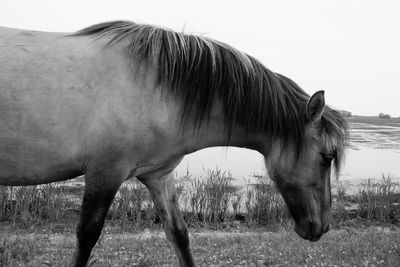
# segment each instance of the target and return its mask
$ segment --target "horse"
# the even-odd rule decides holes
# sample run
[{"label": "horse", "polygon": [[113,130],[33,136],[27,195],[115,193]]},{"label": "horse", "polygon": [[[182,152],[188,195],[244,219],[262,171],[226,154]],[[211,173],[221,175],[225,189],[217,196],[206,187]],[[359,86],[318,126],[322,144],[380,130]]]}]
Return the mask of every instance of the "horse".
[{"label": "horse", "polygon": [[317,91],[311,97],[292,80],[267,68],[256,59],[222,42],[202,36],[177,32],[166,28],[127,21],[112,21],[94,25],[72,33],[52,33],[5,28],[0,29],[0,185],[17,186],[44,184],[85,175],[85,185],[79,219],[76,229],[76,243],[70,266],[86,266],[93,247],[101,234],[106,214],[121,184],[134,176],[147,187],[164,226],[167,239],[172,243],[181,266],[195,266],[189,243],[188,231],[179,208],[174,182],[174,170],[185,155],[207,147],[220,146],[233,146],[251,149],[264,155],[267,172],[283,197],[294,220],[294,230],[304,239],[316,241],[329,230],[331,219],[331,198],[330,187],[331,171],[339,173],[348,132],[346,121],[338,111],[325,104],[324,91]]}]

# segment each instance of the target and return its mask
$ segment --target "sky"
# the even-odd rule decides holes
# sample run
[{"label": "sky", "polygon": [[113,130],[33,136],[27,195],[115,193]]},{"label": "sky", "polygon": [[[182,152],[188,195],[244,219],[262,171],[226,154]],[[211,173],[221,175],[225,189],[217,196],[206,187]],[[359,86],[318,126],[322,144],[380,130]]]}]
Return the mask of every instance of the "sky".
[{"label": "sky", "polygon": [[178,31],[201,34],[227,43],[257,58],[267,67],[273,71],[281,73],[295,80],[309,95],[318,90],[325,90],[327,103],[334,107],[350,111],[354,114],[365,115],[376,115],[381,112],[400,117],[400,1],[337,0],[333,1],[310,0],[296,1],[285,0],[273,1],[228,1],[206,0],[132,1],[73,0],[65,1],[43,0],[34,1],[26,0],[2,0],[0,12],[0,26],[38,30],[71,32],[93,24],[110,20],[124,19],[168,27]]},{"label": "sky", "polygon": [[244,1],[206,0],[132,1],[72,0],[66,1],[44,0],[2,0],[0,11],[0,26],[37,30],[71,32],[93,24],[110,20],[124,19],[168,27],[178,31],[201,34],[227,43],[257,58],[268,68],[291,78],[310,94],[318,90],[325,90],[326,103],[334,107],[350,111],[354,114],[365,115],[375,115],[382,112],[398,117],[400,112],[400,1],[336,0],[328,1],[315,0]]}]

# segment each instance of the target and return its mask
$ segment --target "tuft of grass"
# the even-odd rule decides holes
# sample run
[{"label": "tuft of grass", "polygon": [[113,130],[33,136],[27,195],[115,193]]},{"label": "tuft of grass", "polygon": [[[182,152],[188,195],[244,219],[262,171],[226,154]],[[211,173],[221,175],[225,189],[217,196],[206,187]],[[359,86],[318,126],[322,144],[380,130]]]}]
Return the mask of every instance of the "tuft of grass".
[{"label": "tuft of grass", "polygon": [[[191,223],[199,222],[203,224],[215,225],[230,220],[230,215],[231,205],[234,200],[235,195],[237,201],[237,195],[236,193],[238,189],[232,185],[233,177],[229,174],[217,169],[218,170],[210,171],[210,170],[206,172],[206,177],[197,177],[190,179],[185,189],[181,191],[185,191],[183,199],[189,204],[185,211],[187,220]],[[238,204],[236,202],[236,209]]]},{"label": "tuft of grass", "polygon": [[359,205],[358,212],[359,217],[378,220],[380,222],[388,222],[395,219],[399,217],[400,213],[399,202],[400,204],[400,198],[399,194],[396,194],[396,191],[399,187],[399,185],[393,182],[390,175],[382,175],[381,181],[373,184],[369,178],[367,184],[362,187],[359,191],[357,196]]},{"label": "tuft of grass", "polygon": [[120,226],[124,230],[135,230],[138,228],[149,227],[154,220],[155,216],[153,206],[148,190],[138,180],[134,179],[134,180],[120,188],[116,197],[112,204],[108,213],[107,218],[112,224]]},{"label": "tuft of grass", "polygon": [[67,211],[74,205],[68,200],[68,191],[64,185],[64,183],[55,183],[38,186],[32,186],[4,187],[0,186],[0,221],[11,221],[15,224],[28,226],[45,221],[61,221],[68,217]]},{"label": "tuft of grass", "polygon": [[255,175],[256,180],[257,182],[253,184],[246,182],[246,198],[245,203],[247,214],[247,222],[251,224],[267,225],[274,226],[281,223],[289,218],[289,214],[286,208],[286,206],[280,194],[272,182],[264,177]]},{"label": "tuft of grass", "polygon": [[333,206],[333,211],[332,209],[333,216],[333,220],[334,224],[336,227],[342,222],[349,219],[349,213],[346,208],[346,188],[342,185],[340,185],[337,189],[337,193],[335,197],[334,196],[335,203]]}]

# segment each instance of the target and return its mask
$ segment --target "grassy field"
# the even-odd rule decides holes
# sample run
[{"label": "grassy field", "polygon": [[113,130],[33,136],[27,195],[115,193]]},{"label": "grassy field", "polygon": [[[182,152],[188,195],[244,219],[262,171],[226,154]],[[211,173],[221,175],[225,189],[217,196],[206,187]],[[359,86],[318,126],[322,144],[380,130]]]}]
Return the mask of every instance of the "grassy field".
[{"label": "grassy field", "polygon": [[[312,243],[301,239],[291,230],[282,229],[273,232],[267,231],[263,228],[251,229],[236,229],[228,231],[191,230],[190,234],[192,250],[198,265],[203,266],[337,266],[400,266],[400,230],[395,227],[379,227],[373,226],[365,227],[359,225],[355,227],[342,226],[342,229],[335,229],[326,234],[318,243]],[[144,230],[137,234],[112,232],[111,228],[107,228],[93,253],[91,260],[91,266],[179,266],[173,250],[160,230]],[[74,235],[69,232],[53,232],[46,228],[41,229],[18,231],[7,229],[6,234],[0,237],[0,266],[67,266],[74,246]]]},{"label": "grassy field", "polygon": [[[177,183],[180,193],[185,218],[188,223],[193,253],[200,266],[338,266],[400,266],[400,196],[397,192],[400,186],[392,182],[390,177],[383,177],[379,183],[369,183],[361,188],[357,195],[346,195],[345,188],[339,188],[333,195],[334,228],[317,243],[304,241],[293,232],[290,219],[280,197],[275,189],[267,182],[249,185],[242,195],[243,201],[238,200],[238,196],[230,184],[230,179],[219,172],[209,172],[209,177],[201,181],[196,178],[185,177]],[[82,183],[62,183],[39,187],[0,187],[0,266],[67,266],[73,250],[75,241],[74,228],[78,216],[80,199],[83,187]],[[90,266],[177,266],[175,255],[163,232],[150,204],[148,196],[141,185],[133,183],[121,189],[107,217],[106,226],[100,241],[94,251]]]}]

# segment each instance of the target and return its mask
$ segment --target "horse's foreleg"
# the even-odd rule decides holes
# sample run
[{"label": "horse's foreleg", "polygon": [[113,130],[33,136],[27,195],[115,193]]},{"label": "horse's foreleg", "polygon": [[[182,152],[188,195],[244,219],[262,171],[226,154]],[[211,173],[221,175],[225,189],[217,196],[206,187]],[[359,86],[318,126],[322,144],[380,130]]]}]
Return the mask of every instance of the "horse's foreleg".
[{"label": "horse's foreleg", "polygon": [[191,253],[189,245],[189,238],[187,228],[179,208],[174,181],[173,173],[171,172],[160,177],[153,177],[139,178],[146,186],[148,188],[153,200],[159,216],[163,223],[168,240],[173,244],[175,250],[181,266],[195,266],[192,254]]},{"label": "horse's foreleg", "polygon": [[112,202],[114,197],[120,186],[123,180],[119,174],[109,170],[106,172],[95,172],[85,175],[85,187],[78,225],[76,230],[77,242],[73,256],[71,266],[86,266],[92,249],[96,243],[101,233],[103,226],[106,214]]}]

